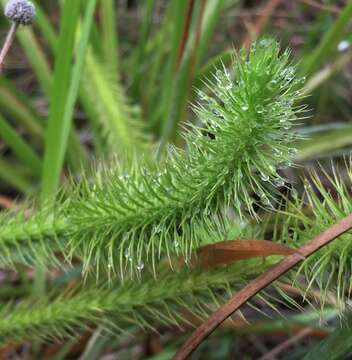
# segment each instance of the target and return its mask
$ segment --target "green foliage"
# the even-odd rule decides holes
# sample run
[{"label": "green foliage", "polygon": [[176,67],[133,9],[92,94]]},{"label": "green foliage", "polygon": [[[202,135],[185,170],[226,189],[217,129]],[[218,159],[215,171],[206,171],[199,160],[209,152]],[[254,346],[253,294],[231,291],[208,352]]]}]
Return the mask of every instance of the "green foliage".
[{"label": "green foliage", "polygon": [[343,31],[351,17],[352,13],[352,1],[348,1],[345,7],[331,28],[326,33],[319,44],[310,56],[307,58],[303,68],[306,74],[310,74],[318,68],[324,61],[332,50],[337,45],[343,34]]},{"label": "green foliage", "polygon": [[[155,272],[156,261],[163,256],[171,257],[182,254],[188,262],[192,250],[202,243],[202,233],[214,238],[225,235],[226,227],[225,209],[232,207],[240,218],[250,215],[257,217],[254,206],[270,209],[275,200],[275,187],[282,186],[284,181],[276,171],[278,166],[289,165],[296,152],[288,143],[297,137],[288,130],[296,121],[301,108],[294,105],[296,99],[301,96],[298,89],[299,80],[294,79],[294,67],[289,64],[289,54],[286,50],[281,55],[277,42],[265,39],[253,46],[249,54],[244,51],[234,59],[234,69],[238,83],[233,84],[226,70],[218,70],[214,76],[215,82],[207,85],[213,92],[211,96],[200,92],[201,102],[194,108],[201,124],[185,131],[185,140],[188,146],[188,153],[171,147],[163,164],[146,166],[140,161],[128,166],[102,166],[93,178],[83,175],[80,183],[69,190],[67,205],[58,207],[56,211],[42,210],[27,223],[6,221],[0,245],[7,254],[9,246],[23,250],[17,243],[27,242],[29,248],[44,247],[42,252],[50,254],[56,249],[53,243],[71,257],[78,256],[82,259],[85,272],[95,268],[97,275],[107,269],[110,274],[137,274],[149,263]],[[29,259],[37,255],[34,249],[30,256],[22,255]],[[47,240],[38,243],[42,237]],[[12,262],[11,255],[6,260]]]},{"label": "green foliage", "polygon": [[[344,167],[340,168],[333,166],[333,176],[322,169],[323,179],[316,172],[304,182],[304,192],[301,198],[297,196],[295,200],[288,204],[285,223],[282,227],[282,231],[278,232],[277,239],[293,247],[299,247],[352,212],[351,190],[352,174],[351,160],[349,160]],[[306,295],[315,284],[320,288],[321,294],[319,300],[323,308],[330,291],[336,297],[337,305],[341,311],[345,310],[347,301],[351,296],[352,286],[351,278],[352,274],[352,250],[351,233],[347,232],[338,239],[306,259],[292,275],[295,280],[299,275],[303,275],[307,282],[302,290]],[[343,169],[344,177],[340,176]]]},{"label": "green foliage", "polygon": [[313,360],[317,359],[326,360],[336,360],[345,359],[351,354],[352,348],[352,323],[350,318],[341,325],[337,327],[335,331],[322,341],[305,355],[303,359],[306,360]]},{"label": "green foliage", "polygon": [[[156,331],[156,327],[162,325],[176,325],[180,327],[188,324],[190,315],[203,319],[212,310],[214,305],[223,302],[232,292],[258,273],[258,261],[250,261],[243,263],[238,263],[232,266],[205,271],[197,269],[191,272],[184,269],[173,273],[165,264],[158,272],[158,280],[149,275],[144,275],[140,281],[131,280],[123,284],[113,282],[107,286],[86,286],[82,289],[78,288],[68,294],[41,300],[31,304],[7,305],[0,309],[0,340],[4,341],[8,339],[27,340],[39,339],[44,340],[72,337],[85,330],[94,328],[98,325],[107,330],[118,332],[126,332],[131,326],[136,325],[147,331]],[[269,260],[260,263],[265,268],[273,262]]]},{"label": "green foliage", "polygon": [[138,109],[133,109],[125,95],[123,89],[117,80],[110,73],[107,66],[103,63],[97,60],[90,48],[86,58],[86,66],[82,80],[81,88],[80,92],[82,104],[87,112],[88,118],[94,131],[96,141],[100,141],[102,145],[103,149],[108,149],[119,154],[123,157],[129,158],[136,154],[149,154],[151,145],[149,137],[145,127],[140,118]]},{"label": "green foliage", "polygon": [[76,62],[72,71],[69,70],[71,66],[71,62],[73,55],[75,33],[79,17],[80,2],[66,2],[63,13],[61,31],[58,46],[58,55],[54,75],[54,85],[51,91],[50,99],[51,105],[47,128],[42,183],[42,199],[51,198],[52,194],[56,192],[59,185],[59,180],[63,165],[73,116],[75,102],[76,102],[82,71],[96,4],[96,0],[93,0],[88,3],[86,16],[81,37],[76,55]]}]

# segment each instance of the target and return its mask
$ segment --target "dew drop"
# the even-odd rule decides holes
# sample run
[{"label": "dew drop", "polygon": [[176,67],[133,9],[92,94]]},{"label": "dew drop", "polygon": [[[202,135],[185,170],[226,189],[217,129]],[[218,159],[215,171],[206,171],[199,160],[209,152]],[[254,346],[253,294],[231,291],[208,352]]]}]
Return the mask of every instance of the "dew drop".
[{"label": "dew drop", "polygon": [[283,152],[277,149],[274,149],[274,155],[277,157],[281,157],[283,153],[281,153]]},{"label": "dew drop", "polygon": [[297,155],[298,151],[296,148],[289,148],[288,150],[288,154],[289,156],[293,156]]},{"label": "dew drop", "polygon": [[257,195],[261,198],[266,196],[262,189],[258,189],[256,192]]},{"label": "dew drop", "polygon": [[292,124],[289,122],[285,122],[283,125],[283,129],[288,130],[292,127]]},{"label": "dew drop", "polygon": [[221,112],[219,110],[215,109],[212,111],[214,115],[219,116],[221,116]]},{"label": "dew drop", "polygon": [[346,40],[342,40],[337,46],[338,51],[342,52],[347,50],[350,46],[350,43]]},{"label": "dew drop", "polygon": [[268,89],[270,90],[274,90],[276,86],[277,82],[277,81],[273,79],[274,80],[271,80],[267,86]]},{"label": "dew drop", "polygon": [[124,254],[125,258],[129,258],[130,257],[130,253],[129,249],[126,249],[124,252]]},{"label": "dew drop", "polygon": [[285,183],[283,179],[279,178],[275,179],[274,178],[274,182],[275,186],[280,187],[284,186]]},{"label": "dew drop", "polygon": [[199,98],[204,101],[208,100],[208,98],[209,98],[207,94],[202,91],[199,91],[198,94]]},{"label": "dew drop", "polygon": [[261,173],[260,177],[264,182],[269,181],[269,176],[267,174]]},{"label": "dew drop", "polygon": [[230,81],[229,80],[225,86],[226,91],[227,90],[231,90],[233,87],[233,83]]},{"label": "dew drop", "polygon": [[270,201],[268,197],[263,193],[261,196],[261,200],[264,205],[269,205],[270,203]]},{"label": "dew drop", "polygon": [[263,106],[259,105],[257,105],[255,109],[258,114],[262,114],[264,111],[264,110]]},{"label": "dew drop", "polygon": [[143,270],[145,265],[144,264],[143,262],[139,262],[136,267],[136,268],[138,271],[142,271]]},{"label": "dew drop", "polygon": [[267,167],[270,173],[274,173],[275,171],[275,167],[273,165],[269,164]]},{"label": "dew drop", "polygon": [[246,105],[244,105],[240,108],[244,111],[246,111],[250,108]]},{"label": "dew drop", "polygon": [[260,39],[259,45],[263,47],[267,47],[271,45],[272,44],[272,40],[270,39],[262,39],[261,41]]},{"label": "dew drop", "polygon": [[305,189],[311,189],[312,187],[310,182],[308,181],[306,181],[304,185]]}]

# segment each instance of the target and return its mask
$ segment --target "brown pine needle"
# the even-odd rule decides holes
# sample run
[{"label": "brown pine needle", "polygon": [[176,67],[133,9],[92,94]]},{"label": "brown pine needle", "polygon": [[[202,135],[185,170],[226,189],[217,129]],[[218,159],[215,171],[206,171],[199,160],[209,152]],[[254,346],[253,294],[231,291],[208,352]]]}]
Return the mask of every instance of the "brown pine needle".
[{"label": "brown pine needle", "polygon": [[233,296],[228,302],[224,304],[215,312],[202,324],[198,327],[181,348],[175,356],[173,360],[183,360],[187,358],[204,340],[208,336],[226,319],[260,291],[291,269],[303,260],[302,255],[307,258],[315,252],[325,246],[338,237],[352,228],[352,213],[320,234],[308,243],[300,248],[299,252],[288,256],[255,279],[250,282],[242,289]]}]

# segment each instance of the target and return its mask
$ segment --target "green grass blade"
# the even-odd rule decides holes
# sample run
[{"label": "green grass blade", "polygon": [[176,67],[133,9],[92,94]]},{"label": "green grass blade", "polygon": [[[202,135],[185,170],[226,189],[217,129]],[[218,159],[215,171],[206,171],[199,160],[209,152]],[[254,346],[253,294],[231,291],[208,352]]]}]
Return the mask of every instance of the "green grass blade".
[{"label": "green grass blade", "polygon": [[18,39],[28,58],[31,64],[36,76],[45,95],[49,96],[51,88],[52,82],[52,77],[50,69],[47,61],[45,56],[34,35],[33,31],[29,28],[25,28],[18,31],[17,35]]},{"label": "green grass blade", "polygon": [[75,33],[79,18],[80,12],[80,1],[66,1],[63,8],[60,35],[59,37],[57,58],[55,66],[54,79],[53,87],[50,98],[51,102],[50,106],[47,132],[46,137],[46,144],[43,168],[42,185],[42,191],[41,195],[43,200],[48,197],[52,196],[58,187],[62,164],[61,155],[65,153],[66,149],[66,145],[63,141],[67,130],[68,125],[63,123],[63,110],[66,106],[71,73],[71,67],[74,45]]},{"label": "green grass blade", "polygon": [[[139,118],[135,119],[131,113],[132,111],[128,104],[128,100],[124,95],[118,80],[112,78],[108,68],[104,67],[95,55],[94,49],[91,45],[87,54],[84,72],[80,89],[80,100],[90,122],[94,137],[93,141],[97,149],[102,153],[107,139],[111,149],[126,154],[130,154],[134,152],[136,148],[145,150],[146,139],[145,130],[142,126]],[[71,165],[76,153],[73,149],[79,148],[77,142],[72,141],[69,145],[68,159]],[[57,46],[57,36],[53,44],[50,44],[52,52]],[[41,29],[46,27],[42,24],[38,24]],[[92,27],[92,32],[94,31],[94,27]],[[38,18],[38,22],[42,20]]]},{"label": "green grass blade", "polygon": [[204,14],[203,3],[199,2],[192,10],[192,20],[194,20],[194,24],[190,26],[188,38],[184,50],[180,59],[180,64],[177,70],[172,86],[172,91],[166,116],[161,129],[161,141],[159,149],[159,156],[169,139],[175,141],[177,137],[177,132],[178,126],[182,121],[187,111],[189,95],[191,94],[191,89],[195,74],[195,68],[201,34],[201,26]]},{"label": "green grass blade", "polygon": [[118,44],[117,27],[116,12],[117,10],[115,4],[117,3],[113,0],[101,0],[102,20],[102,28],[103,46],[105,62],[109,68],[113,75],[112,78],[118,79],[118,70],[119,66],[118,61]]},{"label": "green grass blade", "polygon": [[45,38],[54,54],[56,53],[57,42],[56,35],[55,31],[51,25],[47,17],[42,9],[41,5],[38,4],[38,1],[34,1],[34,2],[36,6],[36,23],[40,29],[43,34],[45,34]]},{"label": "green grass blade", "polygon": [[143,23],[142,21],[140,36],[138,46],[133,54],[133,58],[134,70],[132,77],[132,84],[130,92],[131,96],[135,99],[139,99],[141,90],[141,83],[144,76],[144,68],[143,63],[145,59],[147,46],[152,24],[153,12],[155,0],[145,0],[144,10]]},{"label": "green grass blade", "polygon": [[338,129],[332,130],[326,132],[315,134],[309,137],[310,141],[302,140],[294,144],[299,151],[296,159],[301,161],[315,158],[327,153],[333,152],[339,149],[343,149],[344,147],[352,145],[352,126],[347,127],[342,129]]},{"label": "green grass blade", "polygon": [[337,329],[330,335],[326,339],[322,340],[319,344],[306,354],[303,360],[338,360],[345,359],[346,356],[352,352],[352,323],[351,318],[343,328]]},{"label": "green grass blade", "polygon": [[3,160],[0,156],[0,178],[5,182],[10,185],[14,188],[27,195],[31,194],[33,190],[33,187],[31,183],[13,166],[13,164],[4,159]]},{"label": "green grass blade", "polygon": [[155,104],[152,114],[150,116],[150,121],[154,124],[159,124],[161,129],[167,121],[168,113],[172,100],[173,81],[175,76],[175,69],[184,27],[185,25],[185,20],[188,6],[188,2],[183,0],[174,0],[169,3],[168,15],[165,19],[167,26],[164,31],[169,31],[169,25],[171,28],[171,36],[169,33],[171,45],[169,50],[169,42],[165,40],[159,50],[160,51],[164,51],[165,46],[169,52],[167,63],[164,70],[159,90],[156,95],[158,100]]},{"label": "green grass blade", "polygon": [[336,46],[341,39],[341,36],[344,35],[343,31],[346,26],[351,19],[352,15],[352,0],[349,0],[332,27],[326,33],[319,44],[303,65],[303,72],[309,75],[313,72],[317,70],[325,61],[327,57]]},{"label": "green grass blade", "polygon": [[0,104],[1,112],[11,118],[25,127],[27,131],[31,134],[34,139],[41,139],[43,136],[43,130],[44,128],[42,120],[36,112],[32,106],[28,97],[16,89],[12,82],[7,80],[3,78],[4,79],[0,79]]},{"label": "green grass blade", "polygon": [[39,157],[33,150],[30,145],[25,142],[17,133],[6,121],[0,114],[0,136],[7,145],[9,146],[19,159],[31,169],[34,175],[40,177],[42,166],[41,161]]},{"label": "green grass blade", "polygon": [[[74,107],[77,100],[80,85],[83,72],[84,64],[89,41],[89,38],[93,22],[94,13],[96,8],[97,0],[87,0],[86,11],[80,35],[80,42],[79,42],[76,54],[76,62],[73,68],[71,83],[65,108],[62,121],[63,130],[62,134],[63,134],[60,158],[62,168],[64,160],[65,150],[70,137],[71,139],[71,144],[79,144],[79,139],[73,139],[77,135],[73,132],[69,133],[72,118],[73,118]],[[80,159],[84,159],[83,155],[77,158],[79,159],[75,167],[78,168],[80,165]],[[73,149],[75,153],[81,151],[81,147],[78,146]],[[74,160],[72,158],[71,164]]]},{"label": "green grass blade", "polygon": [[[18,38],[30,62],[44,94],[50,98],[50,95],[53,79],[49,65],[45,55],[41,47],[36,39],[32,30],[28,28],[20,30],[17,34]],[[69,139],[69,148],[67,160],[73,169],[79,169],[81,162],[81,160],[84,161],[83,154],[84,154],[77,137],[72,130]],[[37,20],[40,25],[39,27],[44,31],[50,26],[49,22],[46,18],[44,13],[40,13],[43,14]],[[52,50],[55,54],[55,50],[58,45],[57,39],[55,44],[53,37],[48,44],[53,46]],[[52,26],[50,32],[52,38],[54,33]],[[43,36],[48,35],[43,31]]]},{"label": "green grass blade", "polygon": [[197,65],[199,65],[203,60],[205,56],[212,35],[214,31],[215,27],[219,20],[220,16],[226,5],[226,1],[222,0],[214,0],[206,3],[202,25],[202,32],[199,47],[197,59]]}]

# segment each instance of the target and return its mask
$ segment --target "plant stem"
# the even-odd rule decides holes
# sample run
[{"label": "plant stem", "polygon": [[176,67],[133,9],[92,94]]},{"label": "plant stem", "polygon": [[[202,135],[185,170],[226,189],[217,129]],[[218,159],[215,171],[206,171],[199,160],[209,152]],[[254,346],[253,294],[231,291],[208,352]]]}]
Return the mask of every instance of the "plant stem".
[{"label": "plant stem", "polygon": [[313,51],[302,66],[303,73],[308,76],[310,76],[326,61],[327,57],[335,47],[344,35],[344,31],[343,31],[350,20],[352,15],[352,0],[349,0],[334,23],[324,35],[321,40],[319,44]]},{"label": "plant stem", "polygon": [[7,36],[4,44],[1,50],[0,55],[0,74],[2,71],[2,69],[4,61],[14,41],[17,29],[18,29],[18,23],[13,22],[11,26]]},{"label": "plant stem", "polygon": [[352,214],[349,215],[321,233],[307,244],[300,248],[298,252],[288,256],[255,279],[250,282],[242,289],[231,298],[228,302],[223,305],[215,312],[202,324],[197,328],[175,356],[173,360],[185,360],[202,342],[209,335],[226,319],[260,291],[273,282],[296,265],[305,258],[311,255],[338,237],[352,228]]}]

